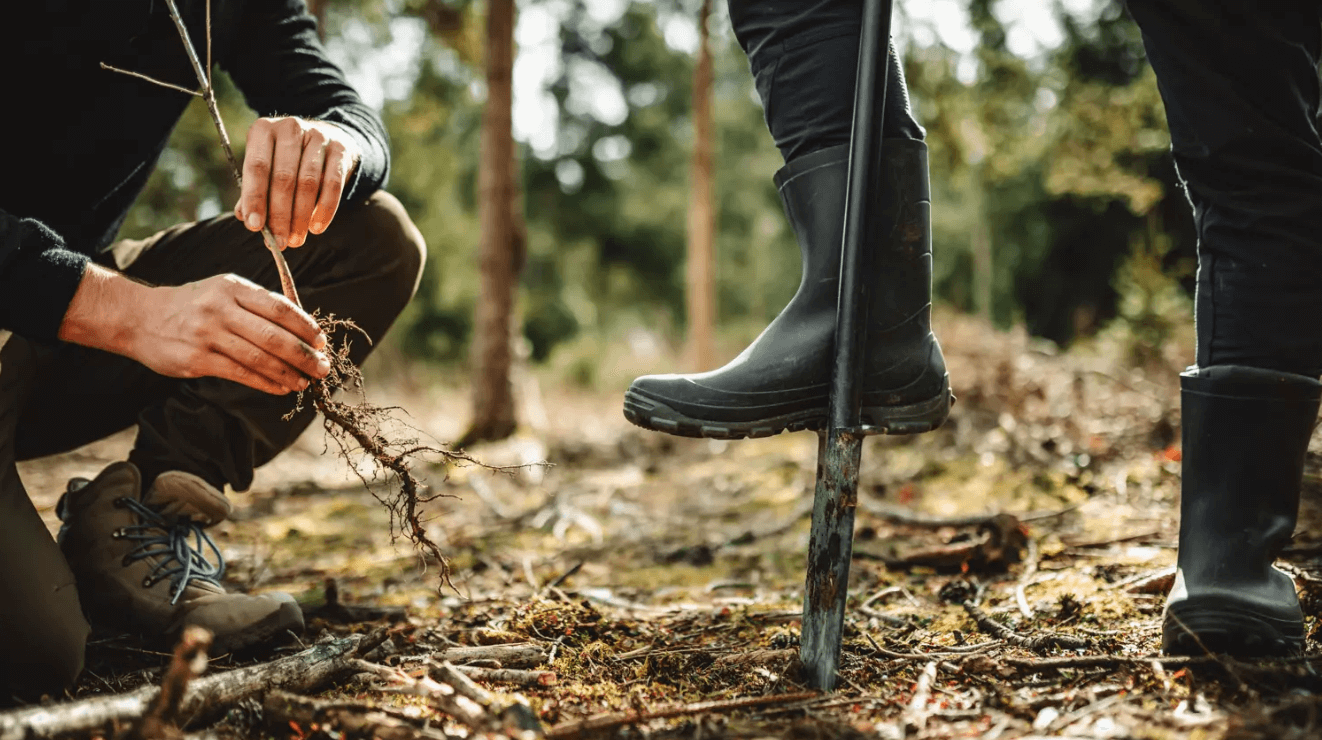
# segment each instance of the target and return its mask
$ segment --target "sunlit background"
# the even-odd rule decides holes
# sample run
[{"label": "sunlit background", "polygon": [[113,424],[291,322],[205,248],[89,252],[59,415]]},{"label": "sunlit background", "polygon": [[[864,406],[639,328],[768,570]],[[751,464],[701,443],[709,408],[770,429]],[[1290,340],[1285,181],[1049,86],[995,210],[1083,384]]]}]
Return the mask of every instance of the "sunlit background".
[{"label": "sunlit background", "polygon": [[[894,38],[905,64],[916,114],[928,132],[931,160],[936,295],[943,307],[983,315],[1001,327],[1018,324],[1062,346],[1123,330],[1139,363],[1188,317],[1193,245],[1185,198],[1176,186],[1159,96],[1138,33],[1117,3],[1086,0],[902,0],[895,5]],[[699,41],[697,0],[524,0],[518,4],[513,109],[529,245],[516,308],[527,357],[583,385],[618,388],[638,372],[671,370],[684,339],[685,214],[688,207],[692,77]],[[483,3],[430,0],[325,0],[326,46],[368,103],[381,111],[392,137],[393,167],[388,188],[404,202],[430,244],[430,262],[420,293],[392,335],[392,355],[459,369],[467,359],[476,290],[478,132],[483,102]],[[717,332],[721,360],[734,355],[775,315],[797,286],[800,258],[770,178],[782,162],[768,135],[746,60],[732,35],[724,2],[716,1],[711,26],[715,71]],[[232,208],[234,197],[203,109],[191,108],[122,235],[138,237],[183,220],[213,216]],[[222,105],[232,130],[243,131],[253,116],[227,84]]]}]

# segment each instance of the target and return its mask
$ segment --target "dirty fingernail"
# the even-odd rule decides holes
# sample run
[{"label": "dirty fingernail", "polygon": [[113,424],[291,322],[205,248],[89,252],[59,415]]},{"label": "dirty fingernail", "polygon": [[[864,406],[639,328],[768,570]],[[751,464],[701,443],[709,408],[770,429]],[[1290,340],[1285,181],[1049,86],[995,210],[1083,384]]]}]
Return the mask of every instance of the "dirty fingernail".
[{"label": "dirty fingernail", "polygon": [[320,356],[317,365],[318,372],[323,375],[329,372],[331,368],[330,361],[323,356]]},{"label": "dirty fingernail", "polygon": [[255,212],[249,214],[246,221],[248,228],[252,230],[258,230],[261,226],[261,217]]}]

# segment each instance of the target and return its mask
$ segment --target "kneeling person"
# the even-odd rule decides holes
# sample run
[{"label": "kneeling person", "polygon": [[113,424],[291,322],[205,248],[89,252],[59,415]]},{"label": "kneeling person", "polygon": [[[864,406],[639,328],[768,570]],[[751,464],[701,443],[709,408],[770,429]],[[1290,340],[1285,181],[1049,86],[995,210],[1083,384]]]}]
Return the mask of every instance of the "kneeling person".
[{"label": "kneeling person", "polygon": [[[231,513],[223,488],[247,489],[255,469],[291,445],[315,415],[307,408],[285,422],[295,392],[328,372],[327,339],[307,310],[353,319],[374,342],[380,339],[415,292],[425,256],[423,239],[396,199],[381,191],[390,162],[384,128],[325,55],[301,0],[212,0],[213,54],[261,117],[248,131],[243,190],[234,214],[177,226],[147,239],[110,244],[191,97],[101,68],[102,62],[191,88],[192,70],[164,4],[137,0],[115,4],[87,3],[81,15],[42,6],[13,11],[0,46],[0,79],[27,116],[9,115],[4,126],[15,146],[0,181],[0,630],[8,637],[0,651],[0,692],[56,692],[72,684],[81,669],[89,623],[170,641],[188,623],[210,628],[220,652],[248,647],[302,627],[301,611],[289,596],[226,594],[221,555],[206,531]],[[112,464],[93,480],[72,482],[60,505],[60,542],[52,540],[18,477],[14,462],[73,449],[137,424],[138,435],[128,460]],[[288,259],[306,311],[279,295],[279,277],[258,231],[268,226]],[[205,2],[177,2],[194,39],[205,39]],[[349,358],[361,364],[372,345],[356,341]],[[39,80],[21,71],[48,70]]]}]

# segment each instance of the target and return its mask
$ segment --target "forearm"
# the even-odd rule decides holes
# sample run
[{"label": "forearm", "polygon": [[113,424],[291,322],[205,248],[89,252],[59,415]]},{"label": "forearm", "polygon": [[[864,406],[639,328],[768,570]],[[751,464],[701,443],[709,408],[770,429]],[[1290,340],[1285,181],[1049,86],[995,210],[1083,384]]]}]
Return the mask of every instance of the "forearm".
[{"label": "forearm", "polygon": [[141,324],[141,309],[148,304],[152,288],[114,271],[89,263],[60,326],[58,338],[64,341],[131,357],[134,329]]}]

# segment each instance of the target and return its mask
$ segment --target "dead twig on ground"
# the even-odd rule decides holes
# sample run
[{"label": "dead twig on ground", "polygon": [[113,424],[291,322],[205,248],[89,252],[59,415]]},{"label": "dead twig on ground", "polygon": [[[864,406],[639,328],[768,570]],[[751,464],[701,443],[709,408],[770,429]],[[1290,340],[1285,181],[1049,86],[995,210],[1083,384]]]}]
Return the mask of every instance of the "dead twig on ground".
[{"label": "dead twig on ground", "polygon": [[550,728],[545,735],[549,738],[577,738],[655,720],[710,713],[726,712],[803,701],[820,697],[818,692],[799,693],[666,706],[646,711],[615,712],[599,715],[575,722],[566,723]]},{"label": "dead twig on ground", "polygon": [[1166,668],[1209,664],[1217,662],[1210,656],[1162,656],[1084,655],[1041,658],[1037,659],[1013,658],[1003,658],[999,661],[1022,672],[1035,673],[1062,669],[1089,668],[1108,668],[1126,665],[1150,666],[1156,664]]},{"label": "dead twig on ground", "polygon": [[428,727],[425,723],[379,707],[356,703],[319,701],[281,691],[274,691],[266,696],[261,706],[267,731],[277,737],[285,737],[292,729],[299,734],[308,733],[315,727],[329,735],[339,733],[345,737],[364,737],[382,740],[451,740],[452,736],[436,728]]},{"label": "dead twig on ground", "polygon": [[546,648],[536,643],[514,643],[481,646],[448,648],[432,654],[433,660],[458,664],[480,661],[497,661],[502,668],[519,667],[528,667],[542,665],[548,662],[548,652]]},{"label": "dead twig on ground", "polygon": [[[257,696],[274,689],[307,693],[354,670],[353,652],[362,639],[358,635],[313,647],[296,654],[267,663],[217,674],[189,682],[178,708],[177,716],[202,721],[248,697]],[[153,686],[124,694],[98,697],[49,706],[35,707],[0,714],[0,740],[26,740],[67,735],[117,727],[143,715],[161,690]]]},{"label": "dead twig on ground", "polygon": [[1006,642],[1033,652],[1038,652],[1055,647],[1066,649],[1085,649],[1092,645],[1090,641],[1082,638],[1052,633],[1045,633],[1032,637],[1028,637],[1018,634],[1008,627],[993,619],[982,610],[971,602],[966,602],[962,605],[980,630]]},{"label": "dead twig on ground", "polygon": [[555,685],[558,681],[558,675],[552,671],[542,671],[469,666],[455,666],[458,671],[472,679],[493,683],[508,683],[523,686],[543,687]]},{"label": "dead twig on ground", "polygon": [[1037,572],[1039,564],[1039,552],[1036,539],[1028,536],[1026,544],[1027,552],[1024,571],[1017,583],[1015,589],[1016,604],[1024,617],[1030,619],[1034,617],[1033,609],[1026,600],[1025,590],[1030,580]]},{"label": "dead twig on ground", "polygon": [[212,641],[212,634],[203,627],[191,626],[185,629],[172,657],[171,662],[162,680],[160,690],[152,700],[143,716],[126,735],[126,740],[156,740],[166,738],[177,738],[182,734],[180,728],[180,709],[190,681],[205,670],[207,661],[207,651]]},{"label": "dead twig on ground", "polygon": [[[866,513],[886,520],[896,524],[919,527],[934,528],[951,527],[956,528],[975,527],[992,522],[996,517],[1008,515],[1003,512],[965,516],[945,517],[926,514],[909,508],[889,503],[860,499],[859,508]],[[1034,522],[1063,516],[1078,509],[1080,505],[1073,505],[1059,510],[1029,512],[1022,515],[1008,514],[1020,522]]]},{"label": "dead twig on ground", "polygon": [[387,682],[389,691],[424,697],[438,709],[477,733],[498,732],[509,735],[527,732],[540,736],[542,732],[540,723],[522,697],[497,696],[479,686],[449,663],[434,664],[428,667],[441,679],[437,680],[428,675],[414,677],[400,670],[357,659],[355,666],[360,672],[372,675]]},{"label": "dead twig on ground", "polygon": [[926,728],[929,715],[927,706],[931,699],[932,689],[937,673],[938,665],[937,661],[930,661],[924,668],[916,684],[912,697],[904,714],[903,724],[907,732],[920,732]]}]

